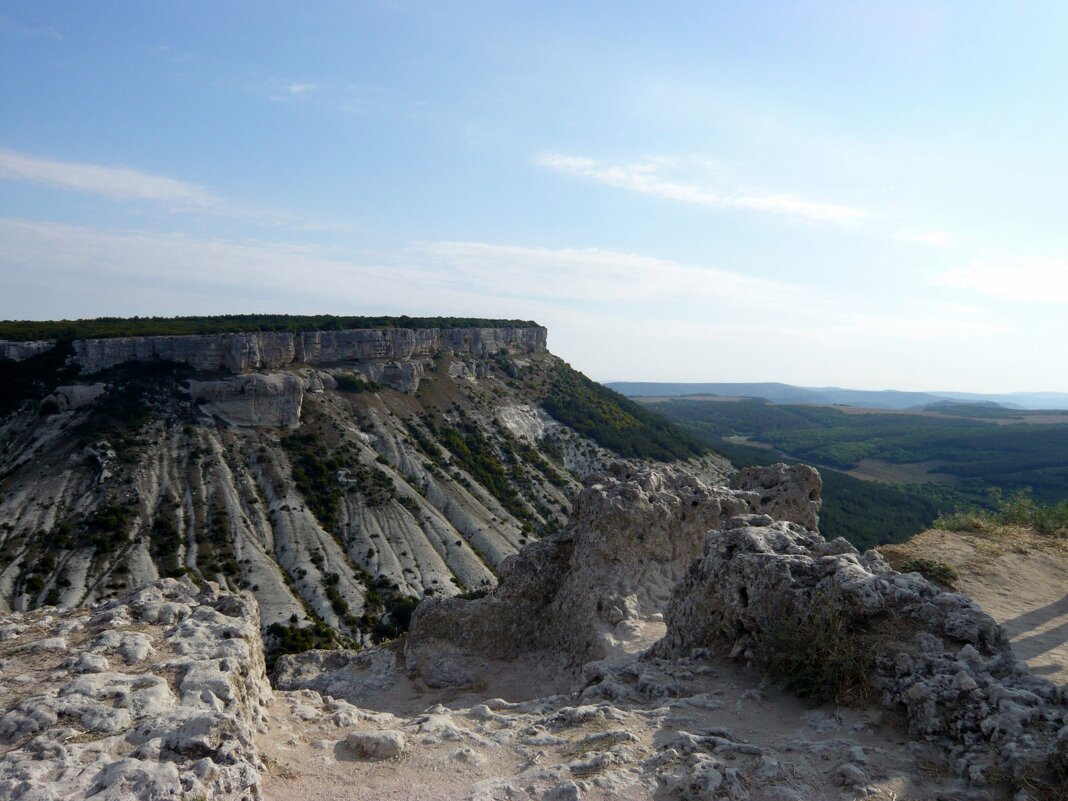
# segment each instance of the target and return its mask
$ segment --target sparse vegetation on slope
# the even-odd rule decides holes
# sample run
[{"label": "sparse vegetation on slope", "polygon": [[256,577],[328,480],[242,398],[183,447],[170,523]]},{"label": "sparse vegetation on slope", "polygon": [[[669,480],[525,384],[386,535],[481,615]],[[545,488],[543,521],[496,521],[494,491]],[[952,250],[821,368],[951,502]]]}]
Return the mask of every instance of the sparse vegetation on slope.
[{"label": "sparse vegetation on slope", "polygon": [[621,456],[631,458],[650,458],[662,461],[670,461],[703,455],[709,450],[699,440],[672,423],[635,402],[593,381],[563,362],[553,367],[547,393],[542,402],[543,408],[554,418]]},{"label": "sparse vegetation on slope", "polygon": [[934,527],[954,531],[987,531],[994,532],[1003,527],[1024,527],[1032,529],[1040,534],[1061,538],[1068,537],[1068,500],[1050,506],[1037,503],[1029,490],[1020,490],[1006,497],[999,489],[993,489],[990,494],[995,509],[973,507],[940,516],[934,523]]}]

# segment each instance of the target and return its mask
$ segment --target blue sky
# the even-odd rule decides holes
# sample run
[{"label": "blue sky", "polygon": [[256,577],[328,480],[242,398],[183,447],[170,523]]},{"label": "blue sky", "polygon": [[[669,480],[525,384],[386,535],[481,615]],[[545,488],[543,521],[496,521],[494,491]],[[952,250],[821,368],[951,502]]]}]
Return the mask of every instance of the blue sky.
[{"label": "blue sky", "polygon": [[1068,5],[1056,2],[511,3],[507,2],[0,2],[0,319],[256,312],[491,316],[536,319],[550,328],[550,348],[598,380],[782,381],[813,386],[979,391],[1068,390],[1068,375],[1060,365],[1068,331],[1068,102]]}]

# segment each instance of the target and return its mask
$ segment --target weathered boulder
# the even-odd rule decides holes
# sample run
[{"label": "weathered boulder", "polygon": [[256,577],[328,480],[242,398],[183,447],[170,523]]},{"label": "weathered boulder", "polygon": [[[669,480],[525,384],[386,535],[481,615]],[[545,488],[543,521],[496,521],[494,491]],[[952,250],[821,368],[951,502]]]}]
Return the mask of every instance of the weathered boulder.
[{"label": "weathered boulder", "polygon": [[325,696],[344,698],[353,703],[364,705],[372,703],[394,684],[397,678],[396,656],[392,649],[382,647],[358,651],[342,650],[311,650],[296,654],[283,655],[277,660],[272,676],[273,686],[280,690],[313,690]]},{"label": "weathered boulder", "polygon": [[[167,799],[196,798],[252,801],[259,798],[261,764],[255,742],[255,731],[264,723],[271,692],[265,675],[258,609],[251,595],[222,593],[210,582],[200,589],[166,578],[123,599],[58,615],[48,609],[2,617],[0,627],[15,632],[5,643],[6,655],[0,693],[0,800],[41,801],[59,799]],[[70,645],[62,649],[37,647],[42,643],[62,640]]]},{"label": "weathered boulder", "polygon": [[368,759],[393,759],[402,755],[406,747],[406,738],[404,732],[397,730],[378,730],[369,732],[353,732],[347,735],[343,742],[347,748],[359,758]]},{"label": "weathered boulder", "polygon": [[[712,648],[742,656],[773,670],[789,684],[833,691],[866,687],[887,706],[904,710],[912,733],[942,744],[958,772],[977,782],[1003,774],[1049,780],[1068,772],[1064,743],[1068,742],[1068,693],[1031,673],[1014,657],[1003,629],[966,596],[943,591],[918,574],[897,574],[875,550],[861,554],[842,538],[830,541],[795,523],[777,522],[766,516],[744,516],[729,520],[706,539],[703,556],[692,565],[667,608],[667,633],[651,652],[658,658],[688,657],[697,649]],[[851,686],[828,686],[850,681]]]},{"label": "weathered boulder", "polygon": [[731,484],[735,488],[759,493],[759,510],[777,520],[793,522],[813,530],[818,530],[818,512],[822,504],[821,496],[822,482],[819,472],[807,465],[790,465],[780,463],[769,466],[741,468]]},{"label": "weathered boulder", "polygon": [[88,405],[106,393],[106,385],[102,383],[63,386],[57,387],[55,391],[41,401],[45,404],[53,402],[60,411],[76,410]]},{"label": "weathered boulder", "polygon": [[203,411],[219,417],[231,425],[242,426],[295,427],[299,425],[305,385],[305,381],[296,375],[286,372],[266,374],[252,373],[216,381],[189,381],[190,394]]},{"label": "weathered boulder", "polygon": [[[685,471],[666,467],[658,470],[642,469],[620,478],[597,475],[577,497],[567,529],[559,535],[531,544],[502,564],[498,588],[491,595],[472,601],[457,599],[428,599],[416,609],[405,647],[406,663],[432,685],[469,682],[472,671],[463,668],[466,659],[513,659],[520,653],[543,650],[565,653],[576,665],[627,649],[642,636],[640,620],[662,611],[675,585],[701,552],[705,534],[728,518],[761,508],[757,492],[708,487]],[[773,473],[791,482],[795,474],[789,470]],[[779,489],[769,480],[770,492]]]}]

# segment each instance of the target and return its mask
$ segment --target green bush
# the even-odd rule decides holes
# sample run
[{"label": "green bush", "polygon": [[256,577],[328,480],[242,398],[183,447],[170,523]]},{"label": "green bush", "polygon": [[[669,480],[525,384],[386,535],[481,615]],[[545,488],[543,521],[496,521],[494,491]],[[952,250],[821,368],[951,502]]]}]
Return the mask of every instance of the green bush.
[{"label": "green bush", "polygon": [[370,382],[356,376],[348,374],[340,374],[335,376],[336,383],[339,390],[350,393],[359,393],[371,391],[377,391],[381,389],[381,385],[376,382]]},{"label": "green bush", "polygon": [[565,363],[553,367],[548,391],[541,404],[548,414],[622,457],[655,459],[661,461],[671,461],[704,455],[709,449],[690,434],[664,418],[649,411],[639,404],[591,380]]},{"label": "green bush", "polygon": [[902,565],[900,572],[907,573],[915,572],[919,573],[929,580],[950,588],[954,587],[959,576],[956,570],[949,565],[940,561],[923,558],[917,558],[908,561]]}]

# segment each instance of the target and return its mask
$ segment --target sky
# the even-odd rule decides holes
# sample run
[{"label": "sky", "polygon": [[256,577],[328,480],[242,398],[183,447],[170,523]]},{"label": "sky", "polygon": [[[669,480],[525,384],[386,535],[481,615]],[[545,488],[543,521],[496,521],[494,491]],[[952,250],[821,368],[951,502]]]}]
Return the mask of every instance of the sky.
[{"label": "sky", "polygon": [[329,2],[0,0],[0,319],[240,313],[449,315],[533,319],[548,327],[550,349],[597,380],[784,382],[809,386],[989,392],[1068,390],[1063,358],[1068,336],[1068,3],[912,1],[586,2]]}]

